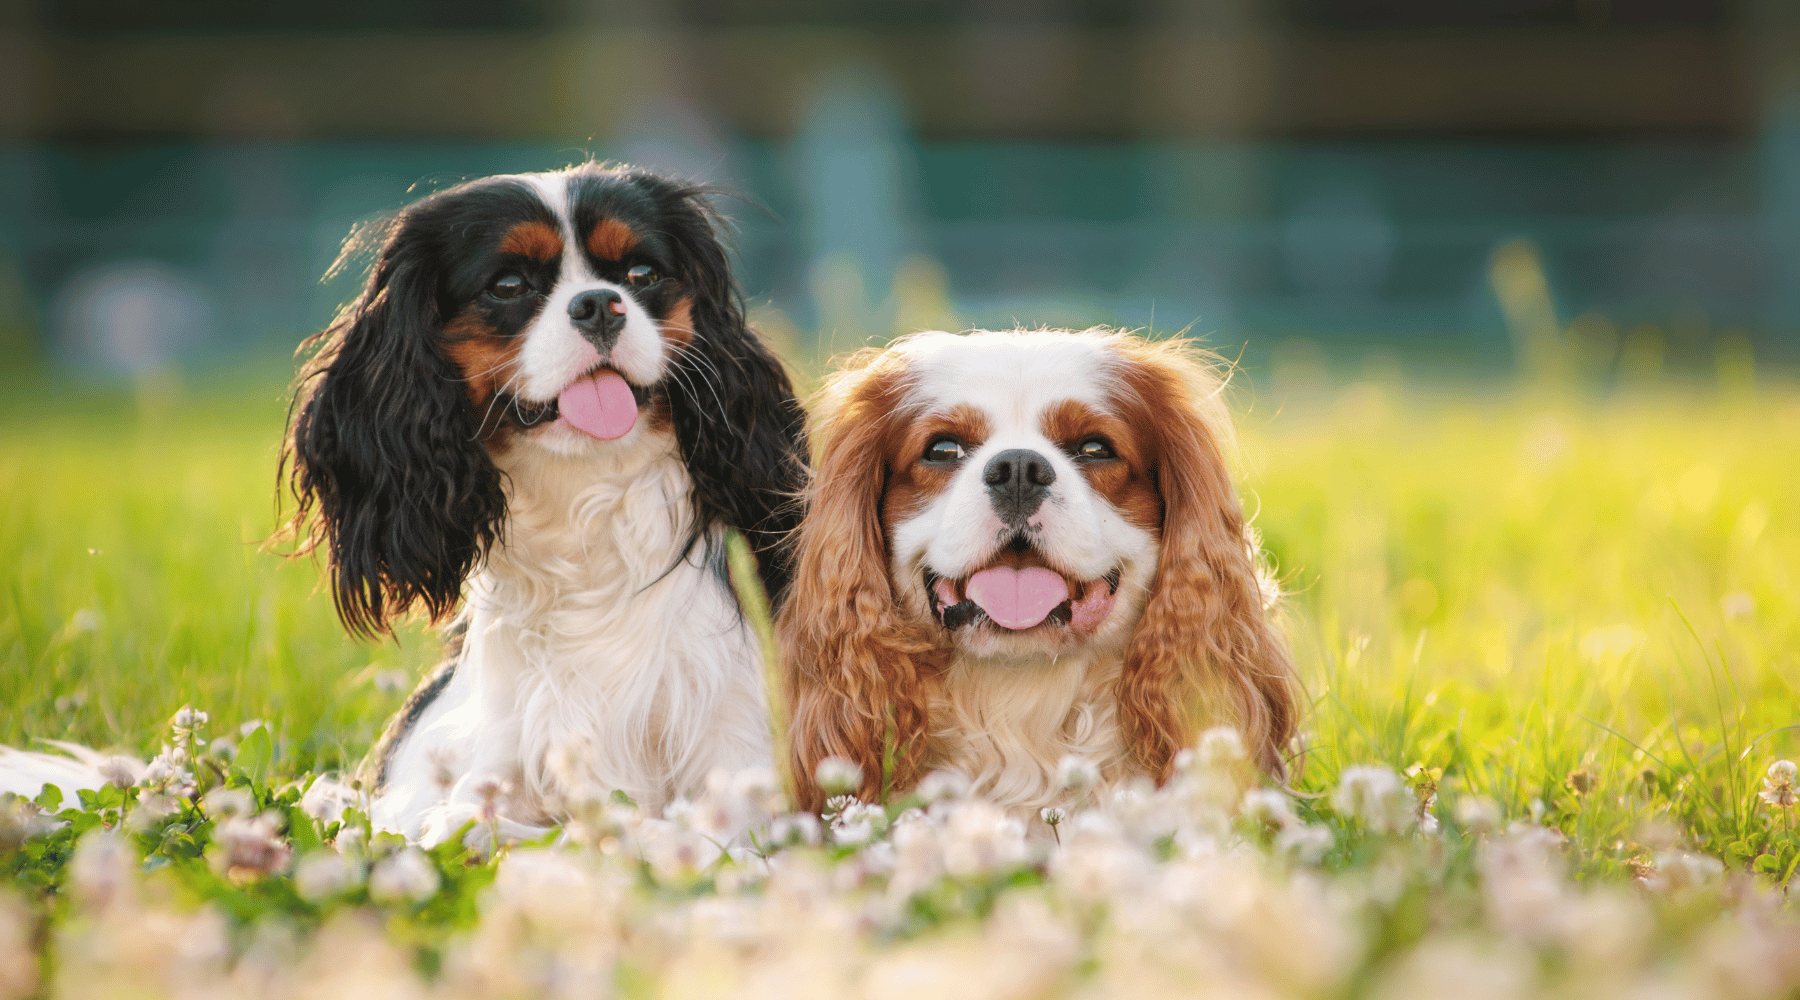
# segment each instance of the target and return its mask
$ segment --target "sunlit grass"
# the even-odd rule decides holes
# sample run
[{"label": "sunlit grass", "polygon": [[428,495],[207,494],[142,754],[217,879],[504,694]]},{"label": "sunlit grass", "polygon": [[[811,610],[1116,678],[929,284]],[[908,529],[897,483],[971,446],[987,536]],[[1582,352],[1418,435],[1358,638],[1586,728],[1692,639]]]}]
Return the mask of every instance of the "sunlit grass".
[{"label": "sunlit grass", "polygon": [[[1673,837],[1742,863],[1769,846],[1770,818],[1753,796],[1768,761],[1796,753],[1800,635],[1800,396],[1782,390],[1721,398],[1709,390],[1671,388],[1598,398],[1544,392],[1413,390],[1364,384],[1276,397],[1273,389],[1238,393],[1248,501],[1291,592],[1288,613],[1311,704],[1299,791],[1326,792],[1346,765],[1378,761],[1437,781],[1445,804],[1466,793],[1492,797],[1511,818],[1536,810],[1571,836],[1586,871],[1615,870],[1643,860],[1656,837]],[[412,678],[436,654],[433,640],[415,627],[398,644],[362,645],[343,636],[311,562],[282,560],[260,546],[275,525],[274,473],[286,400],[276,379],[231,386],[166,386],[10,405],[0,417],[0,558],[9,573],[0,613],[0,740],[15,745],[43,736],[150,752],[174,709],[191,701],[225,724],[267,718],[279,741],[277,768],[293,773],[357,759],[402,697],[394,670]],[[1791,869],[1791,845],[1763,865]]]}]

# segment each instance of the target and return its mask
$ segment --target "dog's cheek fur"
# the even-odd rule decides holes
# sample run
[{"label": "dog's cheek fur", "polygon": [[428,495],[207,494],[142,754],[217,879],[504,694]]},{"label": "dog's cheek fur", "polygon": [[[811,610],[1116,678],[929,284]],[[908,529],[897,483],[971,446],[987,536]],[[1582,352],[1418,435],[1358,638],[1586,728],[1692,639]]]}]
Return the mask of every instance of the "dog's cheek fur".
[{"label": "dog's cheek fur", "polygon": [[1279,779],[1286,773],[1282,752],[1295,727],[1297,708],[1293,669],[1284,638],[1266,613],[1245,521],[1215,428],[1224,426],[1213,402],[1198,391],[1211,381],[1194,363],[1169,349],[1129,347],[1120,371],[1124,411],[1131,426],[1153,428],[1156,473],[1163,509],[1160,559],[1150,596],[1127,652],[1117,688],[1119,720],[1128,751],[1139,766],[1160,779],[1167,778],[1176,752],[1191,743],[1202,719],[1235,724],[1262,769]]},{"label": "dog's cheek fur", "polygon": [[883,764],[892,761],[886,789],[901,793],[916,783],[929,727],[926,677],[941,668],[944,654],[898,607],[888,573],[887,543],[880,513],[887,470],[888,437],[901,391],[898,371],[849,371],[837,377],[822,404],[819,425],[823,441],[807,517],[799,529],[795,583],[778,621],[787,700],[791,707],[790,768],[801,808],[817,810],[825,798],[814,777],[819,763],[829,756],[847,757],[862,769],[861,797],[871,800],[883,791]]},{"label": "dog's cheek fur", "polygon": [[287,482],[298,504],[290,527],[303,537],[301,551],[326,549],[337,612],[352,634],[373,635],[389,631],[392,620],[418,605],[435,621],[448,616],[459,600],[462,581],[503,529],[505,499],[501,479],[482,442],[460,369],[442,349],[436,268],[420,228],[429,201],[408,210],[390,227],[365,291],[337,322],[313,340],[319,345],[296,391],[292,430],[283,460],[292,463]]}]

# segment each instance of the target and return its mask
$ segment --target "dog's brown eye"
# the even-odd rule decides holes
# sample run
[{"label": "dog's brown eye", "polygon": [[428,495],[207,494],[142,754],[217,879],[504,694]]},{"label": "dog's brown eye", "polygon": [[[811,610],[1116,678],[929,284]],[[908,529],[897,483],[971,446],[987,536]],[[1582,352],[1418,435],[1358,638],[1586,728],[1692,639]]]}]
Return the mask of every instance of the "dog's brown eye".
[{"label": "dog's brown eye", "polygon": [[942,437],[933,440],[926,448],[923,459],[927,463],[953,463],[964,457],[964,451],[961,443],[954,438],[948,437]]},{"label": "dog's brown eye", "polygon": [[1091,438],[1081,442],[1075,449],[1076,457],[1093,460],[1106,460],[1116,458],[1115,453],[1111,447],[1104,439],[1096,438]]},{"label": "dog's brown eye", "polygon": [[529,288],[521,276],[511,273],[502,275],[494,280],[489,287],[488,292],[496,298],[505,300],[519,297]]},{"label": "dog's brown eye", "polygon": [[629,269],[626,274],[627,283],[635,287],[648,287],[655,284],[661,279],[651,266],[639,264]]}]

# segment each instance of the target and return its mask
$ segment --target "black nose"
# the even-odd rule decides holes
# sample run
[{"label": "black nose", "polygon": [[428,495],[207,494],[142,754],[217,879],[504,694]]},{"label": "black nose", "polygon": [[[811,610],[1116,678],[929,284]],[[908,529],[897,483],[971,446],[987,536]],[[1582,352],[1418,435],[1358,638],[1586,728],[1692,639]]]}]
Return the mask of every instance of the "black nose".
[{"label": "black nose", "polygon": [[1039,509],[1057,475],[1049,460],[1037,452],[1025,449],[1010,449],[995,456],[986,464],[983,474],[995,512],[1006,523],[1018,526]]},{"label": "black nose", "polygon": [[570,301],[568,309],[571,321],[576,330],[604,353],[610,349],[625,321],[625,307],[620,293],[611,289],[592,289],[578,294]]}]

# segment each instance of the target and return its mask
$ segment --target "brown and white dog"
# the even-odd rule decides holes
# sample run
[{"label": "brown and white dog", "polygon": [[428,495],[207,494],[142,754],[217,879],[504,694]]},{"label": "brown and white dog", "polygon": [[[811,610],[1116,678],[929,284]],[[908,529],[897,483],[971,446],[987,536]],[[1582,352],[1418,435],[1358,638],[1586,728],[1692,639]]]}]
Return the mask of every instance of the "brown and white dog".
[{"label": "brown and white dog", "polygon": [[779,620],[791,718],[791,755],[802,804],[820,806],[815,769],[828,755],[847,758],[862,767],[862,798],[906,790],[931,769],[959,771],[977,792],[1013,808],[1037,808],[1059,800],[1058,763],[1071,753],[1092,761],[1105,782],[1168,776],[1175,756],[1207,723],[1233,723],[1261,768],[1278,778],[1286,772],[1282,752],[1295,728],[1296,697],[1289,651],[1268,610],[1275,590],[1259,571],[1258,549],[1226,467],[1231,431],[1214,365],[1183,341],[1151,342],[1123,332],[927,332],[852,357],[821,390],[812,428],[821,453],[799,534],[795,581]]}]

